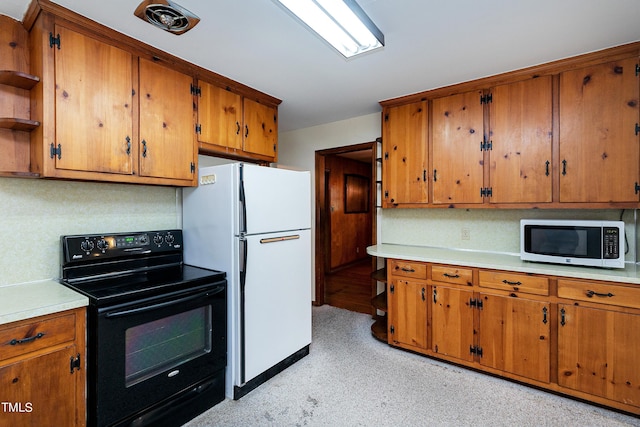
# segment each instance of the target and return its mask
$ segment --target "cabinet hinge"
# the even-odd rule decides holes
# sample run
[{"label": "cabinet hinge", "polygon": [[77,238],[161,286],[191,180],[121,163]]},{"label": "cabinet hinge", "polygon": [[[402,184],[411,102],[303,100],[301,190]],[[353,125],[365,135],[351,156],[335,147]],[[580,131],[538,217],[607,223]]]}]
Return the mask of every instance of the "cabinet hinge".
[{"label": "cabinet hinge", "polygon": [[471,308],[476,308],[482,310],[483,308],[483,303],[481,299],[476,299],[472,298],[469,300],[469,304]]},{"label": "cabinet hinge", "polygon": [[75,357],[71,356],[70,359],[70,373],[73,374],[74,370],[80,370],[81,366],[81,362],[80,355],[79,352]]},{"label": "cabinet hinge", "polygon": [[384,116],[384,120],[386,123],[389,119],[389,116],[390,115],[386,114]]},{"label": "cabinet hinge", "polygon": [[388,198],[389,197],[389,193],[388,190],[385,190],[384,194],[384,198]]},{"label": "cabinet hinge", "polygon": [[201,134],[201,124],[196,124],[195,127],[195,131],[197,134]]},{"label": "cabinet hinge", "polygon": [[57,46],[58,50],[59,50],[61,46],[60,40],[60,36],[58,33],[56,37],[55,38],[51,32],[50,33],[49,39],[50,43],[50,48],[53,48],[54,45]]},{"label": "cabinet hinge", "polygon": [[635,128],[635,135],[638,136],[636,135],[640,134],[640,124],[638,123],[636,123]]},{"label": "cabinet hinge", "polygon": [[390,293],[394,293],[395,290],[394,285],[391,285],[390,288]]},{"label": "cabinet hinge", "polygon": [[470,354],[472,354],[481,357],[483,356],[483,351],[481,347],[471,345],[470,348]]},{"label": "cabinet hinge", "polygon": [[202,96],[201,95],[201,88],[192,84],[190,86],[190,91],[192,95]]},{"label": "cabinet hinge", "polygon": [[195,173],[195,164],[196,163],[192,162],[190,164],[190,170],[192,174]]},{"label": "cabinet hinge", "polygon": [[50,158],[54,158],[57,156],[58,159],[61,159],[61,144],[58,144],[57,147],[52,143],[50,145]]},{"label": "cabinet hinge", "polygon": [[492,187],[487,187],[489,188],[482,188],[480,189],[480,193],[481,197],[492,197]]},{"label": "cabinet hinge", "polygon": [[277,151],[277,146],[274,142],[273,146],[273,150],[275,154]]},{"label": "cabinet hinge", "polygon": [[393,334],[395,333],[395,330],[393,325],[391,325],[390,328],[390,333]]},{"label": "cabinet hinge", "polygon": [[389,159],[389,154],[390,153],[386,152],[384,154],[384,159],[387,160]]},{"label": "cabinet hinge", "polygon": [[640,64],[636,64],[636,76],[639,76],[640,74]]},{"label": "cabinet hinge", "polygon": [[481,141],[480,144],[480,151],[488,151],[492,150],[492,141],[487,142],[485,141]]},{"label": "cabinet hinge", "polygon": [[492,94],[488,94],[480,97],[480,103],[483,104],[487,104],[492,102]]},{"label": "cabinet hinge", "polygon": [[635,182],[634,191],[635,189],[635,194],[638,194],[640,191],[640,186],[638,182]]}]

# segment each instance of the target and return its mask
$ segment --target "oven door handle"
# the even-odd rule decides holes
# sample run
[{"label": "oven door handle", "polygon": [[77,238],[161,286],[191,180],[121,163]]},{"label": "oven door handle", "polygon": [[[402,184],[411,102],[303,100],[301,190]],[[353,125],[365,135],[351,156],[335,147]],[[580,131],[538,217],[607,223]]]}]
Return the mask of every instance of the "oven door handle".
[{"label": "oven door handle", "polygon": [[174,305],[180,304],[207,296],[212,296],[221,292],[224,290],[224,286],[217,286],[215,288],[199,293],[174,300],[164,302],[132,309],[105,313],[105,318],[115,318],[138,314]]}]

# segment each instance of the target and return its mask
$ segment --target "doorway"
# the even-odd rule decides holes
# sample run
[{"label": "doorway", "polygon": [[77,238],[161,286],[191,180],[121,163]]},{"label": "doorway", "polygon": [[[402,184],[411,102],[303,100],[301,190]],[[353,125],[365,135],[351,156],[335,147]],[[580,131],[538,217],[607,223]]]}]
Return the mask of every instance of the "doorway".
[{"label": "doorway", "polygon": [[371,314],[376,313],[371,304],[371,298],[377,293],[376,284],[370,277],[374,260],[366,252],[366,247],[376,243],[376,214],[375,198],[376,182],[375,141],[360,144],[316,151],[315,160],[316,192],[316,229],[315,262],[316,268],[315,305],[327,304],[353,311]]}]

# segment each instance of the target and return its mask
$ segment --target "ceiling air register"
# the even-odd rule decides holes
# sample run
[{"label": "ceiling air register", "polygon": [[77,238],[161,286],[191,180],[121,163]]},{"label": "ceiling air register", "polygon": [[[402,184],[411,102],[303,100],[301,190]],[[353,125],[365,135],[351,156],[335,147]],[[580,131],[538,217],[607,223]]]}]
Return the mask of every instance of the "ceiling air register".
[{"label": "ceiling air register", "polygon": [[164,30],[177,35],[182,34],[194,27],[201,20],[197,16],[170,0],[144,0],[135,10],[134,15]]}]

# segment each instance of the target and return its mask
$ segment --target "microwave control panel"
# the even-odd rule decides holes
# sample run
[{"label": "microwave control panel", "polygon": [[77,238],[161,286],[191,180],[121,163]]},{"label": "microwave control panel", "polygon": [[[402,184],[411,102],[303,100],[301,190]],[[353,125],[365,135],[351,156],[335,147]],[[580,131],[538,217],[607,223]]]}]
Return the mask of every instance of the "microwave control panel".
[{"label": "microwave control panel", "polygon": [[617,259],[620,257],[619,248],[619,229],[615,227],[603,227],[603,259]]}]

